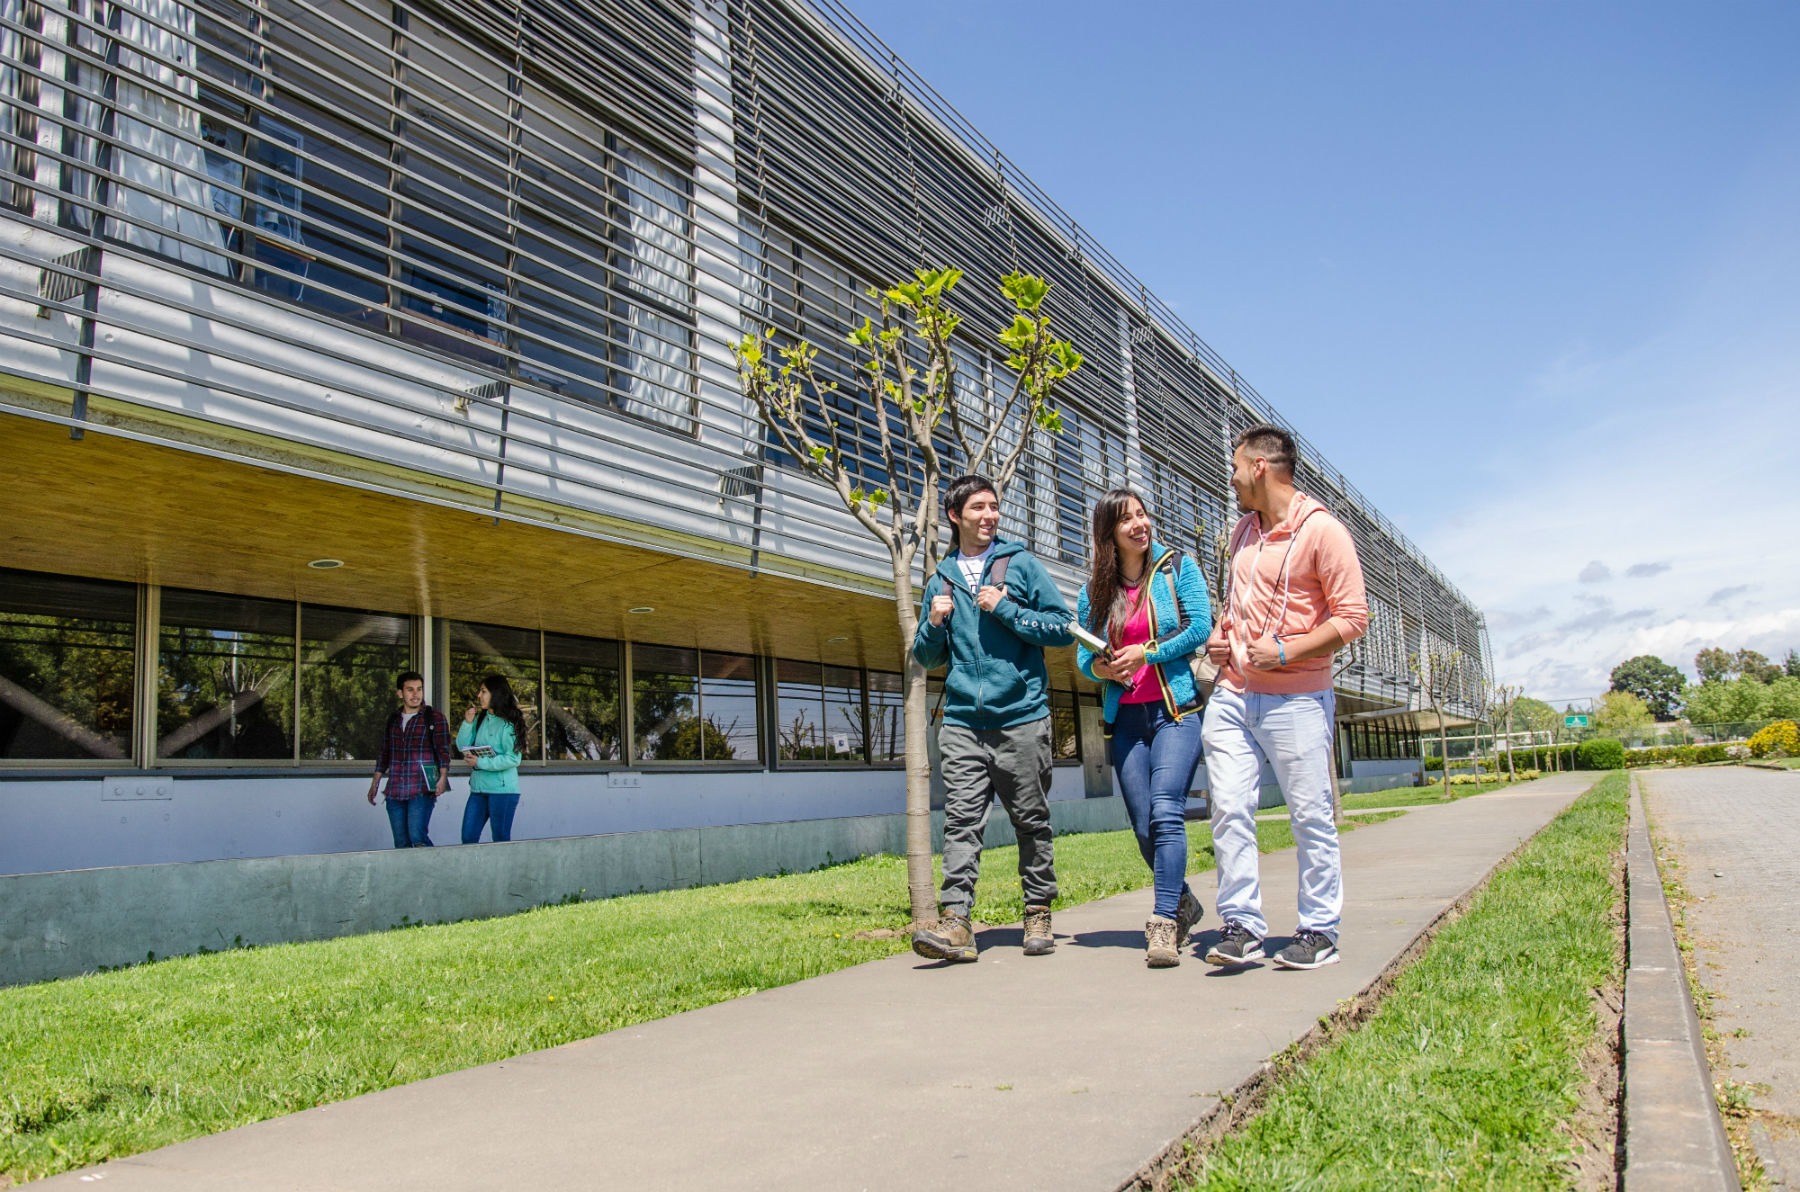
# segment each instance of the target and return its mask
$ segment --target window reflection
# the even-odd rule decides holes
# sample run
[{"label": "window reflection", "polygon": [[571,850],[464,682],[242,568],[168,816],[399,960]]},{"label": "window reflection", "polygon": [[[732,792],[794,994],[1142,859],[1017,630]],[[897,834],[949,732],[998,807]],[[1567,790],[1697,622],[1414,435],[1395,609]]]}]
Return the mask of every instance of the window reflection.
[{"label": "window reflection", "polygon": [[0,569],[0,760],[128,759],[133,715],[135,588],[131,585]]},{"label": "window reflection", "polygon": [[505,676],[526,720],[527,736],[521,756],[525,759],[542,758],[540,691],[539,635],[536,631],[464,622],[449,623],[449,685],[445,712],[453,725],[459,724],[467,707],[477,706],[480,681],[490,673]]},{"label": "window reflection", "polygon": [[622,758],[620,646],[615,642],[545,633],[546,744],[549,761],[610,761]]},{"label": "window reflection", "polygon": [[750,657],[644,644],[632,649],[634,736],[634,755],[638,760],[759,761],[754,659]]},{"label": "window reflection", "polygon": [[295,606],[291,603],[176,589],[164,589],[160,635],[156,757],[166,759],[199,760],[213,758],[293,760]]},{"label": "window reflection", "polygon": [[385,723],[395,704],[396,678],[412,667],[410,620],[404,616],[304,605],[301,611],[300,760],[340,761],[378,757]]}]

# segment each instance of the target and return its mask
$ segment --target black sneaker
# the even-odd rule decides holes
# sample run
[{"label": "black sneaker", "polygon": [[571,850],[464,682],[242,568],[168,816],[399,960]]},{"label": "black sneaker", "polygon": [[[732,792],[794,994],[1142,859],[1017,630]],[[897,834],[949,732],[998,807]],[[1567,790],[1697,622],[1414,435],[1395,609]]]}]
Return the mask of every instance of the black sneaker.
[{"label": "black sneaker", "polygon": [[1340,957],[1336,944],[1332,939],[1320,932],[1308,929],[1298,930],[1289,945],[1279,951],[1274,958],[1274,963],[1277,967],[1291,969],[1312,969],[1339,962]]},{"label": "black sneaker", "polygon": [[1203,905],[1189,889],[1183,888],[1175,917],[1175,947],[1179,949],[1184,947],[1193,927],[1203,918],[1205,913]]},{"label": "black sneaker", "polygon": [[1226,922],[1221,937],[1207,952],[1205,958],[1208,963],[1221,966],[1236,966],[1263,959],[1263,940],[1235,922]]}]

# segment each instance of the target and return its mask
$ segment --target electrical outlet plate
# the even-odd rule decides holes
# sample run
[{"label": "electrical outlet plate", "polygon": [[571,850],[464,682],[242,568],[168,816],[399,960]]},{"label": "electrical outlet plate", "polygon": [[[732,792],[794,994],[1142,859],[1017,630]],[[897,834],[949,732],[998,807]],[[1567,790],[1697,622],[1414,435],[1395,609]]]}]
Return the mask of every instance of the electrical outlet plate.
[{"label": "electrical outlet plate", "polygon": [[101,780],[101,801],[172,801],[175,780],[172,776],[151,776],[108,777]]}]

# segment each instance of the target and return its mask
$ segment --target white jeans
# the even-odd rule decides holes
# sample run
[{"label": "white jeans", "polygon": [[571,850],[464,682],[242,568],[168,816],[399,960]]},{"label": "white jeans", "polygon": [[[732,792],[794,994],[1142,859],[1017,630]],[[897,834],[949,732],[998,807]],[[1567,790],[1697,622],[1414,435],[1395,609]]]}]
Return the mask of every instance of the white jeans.
[{"label": "white jeans", "polygon": [[1331,690],[1289,695],[1232,692],[1217,688],[1204,711],[1203,744],[1212,804],[1212,829],[1218,872],[1217,910],[1223,921],[1236,923],[1262,938],[1268,931],[1261,907],[1255,813],[1258,803],[1261,764],[1266,757],[1285,796],[1298,855],[1298,926],[1337,939],[1343,906],[1339,844],[1331,806],[1330,779],[1333,751],[1335,697]]}]

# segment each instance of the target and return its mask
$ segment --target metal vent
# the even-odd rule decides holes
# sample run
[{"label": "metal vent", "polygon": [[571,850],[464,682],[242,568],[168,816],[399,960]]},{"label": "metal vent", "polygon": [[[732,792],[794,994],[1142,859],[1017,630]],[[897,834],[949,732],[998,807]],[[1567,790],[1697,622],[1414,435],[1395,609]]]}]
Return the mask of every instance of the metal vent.
[{"label": "metal vent", "polygon": [[[39,294],[40,302],[52,304],[67,303],[83,295],[90,283],[88,275],[95,273],[97,250],[90,246],[72,251],[56,259],[40,270]],[[37,313],[38,318],[49,318],[54,312],[49,305],[39,305]]]}]

